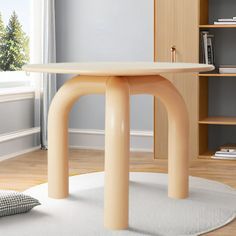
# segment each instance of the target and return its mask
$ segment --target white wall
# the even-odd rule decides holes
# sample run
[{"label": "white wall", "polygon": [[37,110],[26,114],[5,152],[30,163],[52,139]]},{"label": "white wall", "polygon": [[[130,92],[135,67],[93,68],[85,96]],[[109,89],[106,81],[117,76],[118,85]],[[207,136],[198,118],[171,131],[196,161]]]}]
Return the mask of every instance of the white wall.
[{"label": "white wall", "polygon": [[30,98],[26,98],[22,100],[16,100],[12,99],[13,95],[8,95],[8,101],[2,101],[3,94],[0,97],[0,143],[0,161],[32,150],[38,149],[40,144],[39,139],[39,128],[35,128],[34,105],[34,99]]},{"label": "white wall", "polygon": [[80,60],[87,61],[91,61],[108,60],[113,61],[122,60],[126,61],[139,60],[152,60],[153,50],[153,0],[94,0],[56,0],[57,39],[58,47],[57,55],[59,61],[76,61]]},{"label": "white wall", "polygon": [[[153,61],[153,0],[65,0],[56,0],[56,28],[57,50],[57,62],[86,61]],[[83,130],[85,129],[104,130],[104,104],[105,106],[104,96],[93,95],[81,98],[75,105],[70,116],[70,128]],[[131,98],[131,129],[135,130],[148,131],[152,130],[153,126],[153,97],[146,95],[136,96]],[[60,87],[68,76],[62,76],[58,75],[58,87]]]},{"label": "white wall", "polygon": [[16,131],[28,129],[34,127],[34,100],[32,99],[26,99],[28,100],[16,101],[12,101],[1,103],[0,104],[0,115],[0,135],[12,132],[16,132]]}]

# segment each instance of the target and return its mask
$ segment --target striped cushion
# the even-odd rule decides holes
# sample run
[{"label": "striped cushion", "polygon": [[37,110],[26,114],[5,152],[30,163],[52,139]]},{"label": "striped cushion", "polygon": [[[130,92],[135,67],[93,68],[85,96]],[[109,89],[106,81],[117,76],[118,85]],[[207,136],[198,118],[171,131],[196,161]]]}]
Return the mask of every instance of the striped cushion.
[{"label": "striped cushion", "polygon": [[0,192],[0,217],[5,216],[11,215],[28,212],[29,211],[34,207],[38,205],[40,205],[39,201],[31,197],[19,192],[2,190]]}]

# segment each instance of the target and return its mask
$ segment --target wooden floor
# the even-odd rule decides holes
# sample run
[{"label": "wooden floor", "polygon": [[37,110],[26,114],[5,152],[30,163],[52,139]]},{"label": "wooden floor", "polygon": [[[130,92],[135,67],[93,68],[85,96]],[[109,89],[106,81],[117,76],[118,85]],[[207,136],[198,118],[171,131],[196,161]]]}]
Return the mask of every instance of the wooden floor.
[{"label": "wooden floor", "polygon": [[[0,189],[9,189],[22,191],[32,186],[43,183],[47,181],[47,155],[46,151],[38,151],[27,154],[8,160],[0,162]],[[236,161],[199,160],[191,163],[190,172],[191,175],[205,178],[222,182],[236,188]],[[104,167],[104,154],[102,151],[80,150],[71,150],[69,155],[70,163],[70,175],[73,175],[98,171],[102,171]],[[130,167],[131,171],[159,172],[163,173],[167,172],[167,160],[153,160],[151,153],[132,153],[131,156]],[[236,219],[235,221],[216,231],[206,234],[210,236],[236,236]]]}]

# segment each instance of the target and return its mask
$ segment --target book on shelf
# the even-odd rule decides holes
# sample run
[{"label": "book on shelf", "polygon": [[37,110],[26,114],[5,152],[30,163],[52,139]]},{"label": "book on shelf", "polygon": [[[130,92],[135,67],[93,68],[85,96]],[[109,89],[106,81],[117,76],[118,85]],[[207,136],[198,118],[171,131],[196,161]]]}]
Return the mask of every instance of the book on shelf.
[{"label": "book on shelf", "polygon": [[215,156],[220,156],[218,157],[222,156],[227,157],[229,156],[236,157],[236,151],[229,151],[231,152],[227,151],[217,151],[215,154]]},{"label": "book on shelf", "polygon": [[216,25],[234,25],[235,24],[236,26],[236,17],[231,17],[233,18],[218,19],[218,20],[213,23]]},{"label": "book on shelf", "polygon": [[214,22],[215,25],[236,25],[236,21],[231,21],[229,22]]},{"label": "book on shelf", "polygon": [[220,65],[219,68],[219,73],[222,74],[236,74],[236,65]]},{"label": "book on shelf", "polygon": [[202,62],[206,64],[214,64],[214,35],[210,34],[209,31],[202,31],[201,34],[201,43],[202,51],[201,49],[202,58]]},{"label": "book on shelf", "polygon": [[229,160],[236,160],[236,152],[232,152],[226,153],[224,152],[220,153],[222,152],[217,152],[210,158],[214,159],[218,159]]},{"label": "book on shelf", "polygon": [[236,145],[234,144],[227,144],[229,145],[224,145],[220,147],[220,150],[215,152],[215,154],[211,157],[214,159],[219,159],[232,160],[236,160]]},{"label": "book on shelf", "polygon": [[236,16],[234,20],[234,18],[230,18],[226,19],[228,18],[224,19],[218,19],[218,22],[234,22],[235,21],[236,23]]},{"label": "book on shelf", "polygon": [[233,155],[229,156],[220,156],[214,155],[210,158],[214,159],[223,160],[236,160],[236,156],[231,156]]}]

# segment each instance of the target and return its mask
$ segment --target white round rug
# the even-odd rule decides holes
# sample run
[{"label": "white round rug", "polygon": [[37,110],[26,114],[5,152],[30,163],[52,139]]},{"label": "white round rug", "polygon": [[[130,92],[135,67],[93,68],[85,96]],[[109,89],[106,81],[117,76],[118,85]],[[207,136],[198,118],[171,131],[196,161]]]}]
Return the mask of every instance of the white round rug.
[{"label": "white round rug", "polygon": [[9,236],[104,236],[108,235],[129,236],[153,235],[158,236],[187,236],[198,235],[220,227],[228,223],[234,219],[236,215],[236,191],[228,186],[220,183],[199,178],[194,177],[190,177],[190,198],[183,200],[175,200],[167,197],[167,175],[154,173],[130,173],[130,226],[128,230],[122,231],[110,231],[103,228],[103,194],[104,172],[87,174],[70,177],[70,195],[69,199],[57,200],[47,198],[47,184],[43,184],[30,189],[24,192],[38,199],[42,205],[35,208],[29,213],[8,217],[0,218],[0,235]]}]

